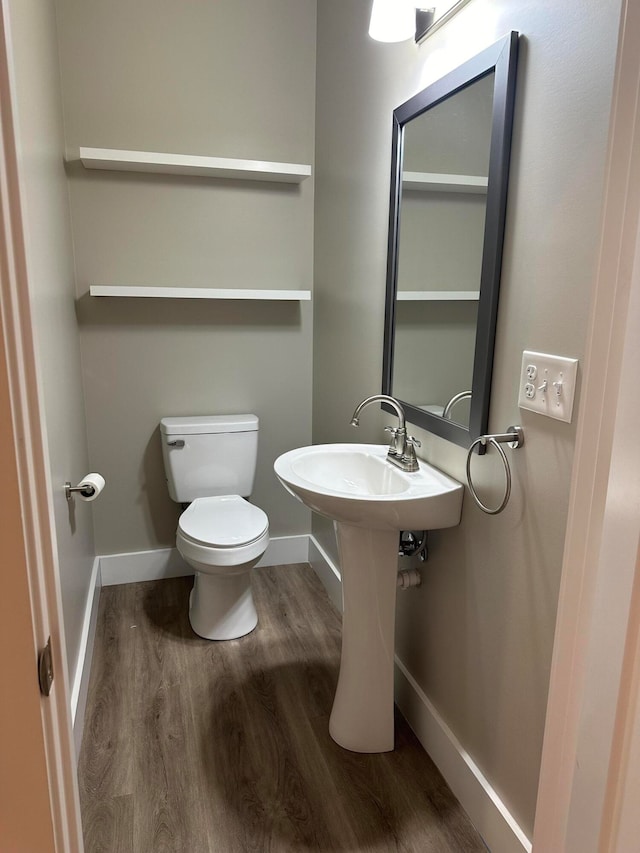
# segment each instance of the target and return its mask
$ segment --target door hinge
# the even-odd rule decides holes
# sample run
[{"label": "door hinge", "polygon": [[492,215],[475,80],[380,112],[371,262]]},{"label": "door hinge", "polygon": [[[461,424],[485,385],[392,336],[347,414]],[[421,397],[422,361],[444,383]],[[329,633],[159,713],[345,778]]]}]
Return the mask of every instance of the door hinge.
[{"label": "door hinge", "polygon": [[53,665],[51,647],[51,639],[49,636],[46,646],[38,653],[38,678],[40,691],[45,697],[49,696],[54,678]]}]

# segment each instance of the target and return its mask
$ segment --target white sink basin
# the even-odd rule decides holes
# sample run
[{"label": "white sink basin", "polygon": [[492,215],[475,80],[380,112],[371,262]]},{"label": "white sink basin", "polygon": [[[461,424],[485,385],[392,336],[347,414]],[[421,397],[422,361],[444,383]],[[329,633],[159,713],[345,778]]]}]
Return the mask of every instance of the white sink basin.
[{"label": "white sink basin", "polygon": [[463,491],[462,485],[421,460],[419,471],[407,474],[386,461],[387,446],[362,444],[329,444],[298,448],[279,456],[274,465],[275,473],[288,491],[316,512],[340,522],[356,526],[384,530],[423,530],[456,526],[460,520]]}]

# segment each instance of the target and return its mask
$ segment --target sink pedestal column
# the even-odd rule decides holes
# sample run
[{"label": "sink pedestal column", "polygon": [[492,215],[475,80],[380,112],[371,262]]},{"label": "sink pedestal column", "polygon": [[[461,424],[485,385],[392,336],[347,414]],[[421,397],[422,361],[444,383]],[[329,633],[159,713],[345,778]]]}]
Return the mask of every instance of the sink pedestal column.
[{"label": "sink pedestal column", "polygon": [[399,535],[397,531],[370,529],[335,522],[342,577],[343,607],[342,648],[339,678],[329,725],[330,736],[341,746],[355,752],[372,753],[391,751],[394,747],[394,637]]}]

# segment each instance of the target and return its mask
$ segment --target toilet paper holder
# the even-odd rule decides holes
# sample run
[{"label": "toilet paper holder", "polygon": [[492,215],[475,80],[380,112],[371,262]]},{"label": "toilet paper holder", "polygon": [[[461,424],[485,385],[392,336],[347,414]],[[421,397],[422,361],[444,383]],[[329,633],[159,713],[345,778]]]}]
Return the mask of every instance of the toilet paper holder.
[{"label": "toilet paper holder", "polygon": [[100,495],[105,485],[105,481],[101,474],[94,472],[85,476],[75,487],[68,481],[64,483],[64,489],[65,497],[69,503],[72,499],[74,494],[78,494],[81,499],[85,501],[93,501]]},{"label": "toilet paper holder", "polygon": [[65,496],[67,501],[71,501],[73,493],[79,493],[84,497],[93,497],[96,491],[93,486],[86,484],[81,484],[77,486],[72,486],[68,480],[64,485]]}]

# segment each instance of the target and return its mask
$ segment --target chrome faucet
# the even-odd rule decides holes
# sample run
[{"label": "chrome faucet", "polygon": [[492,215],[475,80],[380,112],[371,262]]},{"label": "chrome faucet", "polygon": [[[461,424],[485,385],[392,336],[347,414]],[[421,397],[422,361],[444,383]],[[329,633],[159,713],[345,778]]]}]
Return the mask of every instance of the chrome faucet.
[{"label": "chrome faucet", "polygon": [[404,410],[401,404],[394,398],[388,395],[378,394],[369,397],[360,402],[354,411],[351,421],[351,426],[359,427],[359,417],[362,410],[371,403],[378,402],[385,402],[394,409],[398,417],[398,427],[387,426],[384,430],[391,433],[391,442],[387,455],[387,460],[405,472],[416,472],[419,468],[415,450],[415,446],[420,446],[420,442],[411,436],[407,436]]}]

